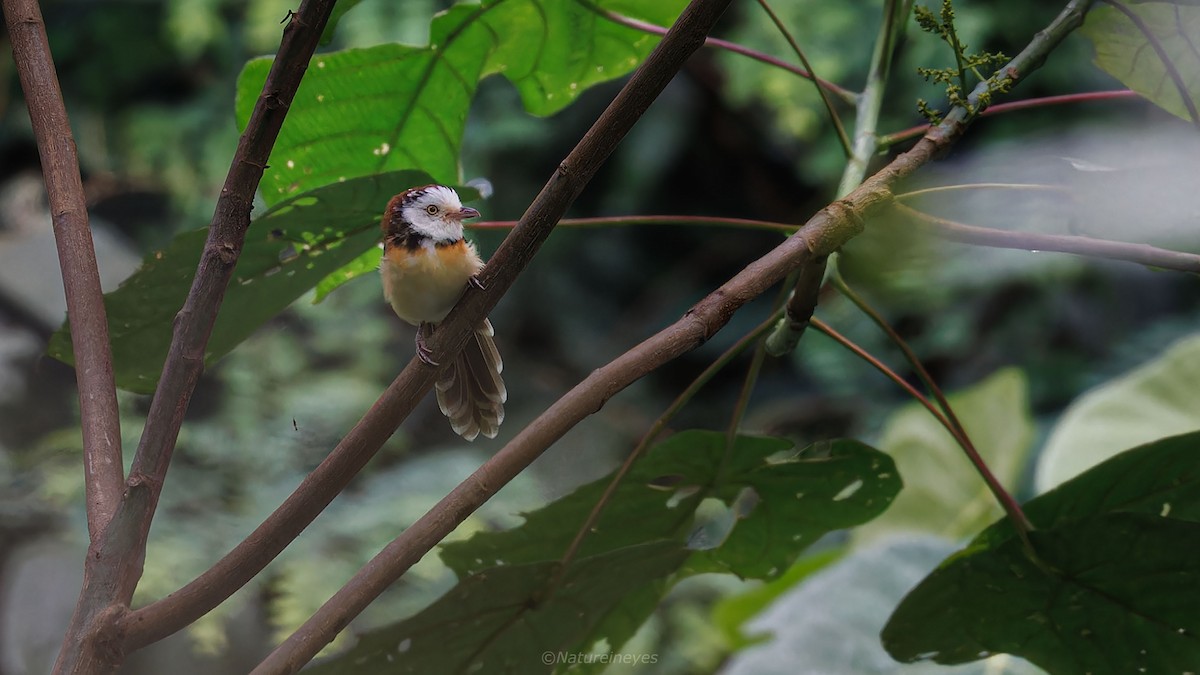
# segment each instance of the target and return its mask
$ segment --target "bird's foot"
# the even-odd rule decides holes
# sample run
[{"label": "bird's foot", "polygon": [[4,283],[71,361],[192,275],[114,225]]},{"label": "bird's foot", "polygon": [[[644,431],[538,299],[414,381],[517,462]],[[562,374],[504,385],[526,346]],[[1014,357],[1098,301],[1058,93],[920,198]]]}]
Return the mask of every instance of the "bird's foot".
[{"label": "bird's foot", "polygon": [[428,335],[432,334],[432,325],[427,323],[422,323],[418,328],[416,335],[416,354],[420,361],[432,367],[436,367],[440,364],[432,358],[432,350],[427,346],[425,341]]}]

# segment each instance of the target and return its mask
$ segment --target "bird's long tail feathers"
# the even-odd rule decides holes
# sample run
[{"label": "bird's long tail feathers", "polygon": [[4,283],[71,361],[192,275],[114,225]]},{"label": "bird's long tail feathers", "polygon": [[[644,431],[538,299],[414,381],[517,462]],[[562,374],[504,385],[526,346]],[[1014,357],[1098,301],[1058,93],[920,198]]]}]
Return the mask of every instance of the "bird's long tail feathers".
[{"label": "bird's long tail feathers", "polygon": [[439,407],[449,420],[454,431],[468,441],[473,441],[479,433],[489,438],[495,437],[504,418],[504,404],[507,399],[507,392],[501,376],[503,364],[492,337],[494,332],[489,320],[485,319],[475,330],[464,348],[441,373],[435,386]]}]

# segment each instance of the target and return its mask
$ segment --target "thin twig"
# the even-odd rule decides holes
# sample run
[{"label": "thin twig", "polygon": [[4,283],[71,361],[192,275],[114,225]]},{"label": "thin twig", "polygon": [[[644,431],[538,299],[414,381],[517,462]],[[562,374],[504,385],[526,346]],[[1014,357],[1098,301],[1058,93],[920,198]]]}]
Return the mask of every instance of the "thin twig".
[{"label": "thin twig", "polygon": [[981,182],[975,183],[955,184],[929,187],[896,194],[894,199],[901,201],[915,197],[943,192],[995,189],[1002,190],[1045,191],[1049,192],[1070,193],[1069,189],[1063,186],[1046,184],[1005,183]]},{"label": "thin twig", "polygon": [[[1140,98],[1139,93],[1126,89],[1038,97],[991,105],[978,115],[985,117],[1021,110],[1058,105],[1099,101]],[[879,137],[879,147],[890,147],[902,142],[920,137],[930,128],[928,124],[923,124]]]},{"label": "thin twig", "polygon": [[953,429],[964,439],[968,438],[966,431],[957,418],[943,392],[908,344],[878,312],[847,284],[839,273],[831,277],[832,285],[873,321],[901,351],[905,358],[913,368],[939,405]]},{"label": "thin twig", "polygon": [[810,81],[813,81],[831,122],[834,128],[846,156],[850,156],[852,152],[851,143],[844,126],[825,89],[817,83],[815,71],[805,54],[794,37],[766,0],[758,0],[758,3],[767,14],[778,30],[784,37],[807,71],[811,74]]},{"label": "thin twig", "polygon": [[[847,103],[854,104],[859,95],[830,81],[819,78],[810,72],[769,55],[723,39],[708,37],[705,41],[705,46],[721,49],[742,55],[769,65],[786,70],[802,78],[811,80],[825,90],[836,95]],[[611,21],[640,31],[658,35],[665,35],[668,29],[625,16],[598,6],[587,0],[575,0],[591,10]]]},{"label": "thin twig", "polygon": [[964,444],[960,433],[950,422],[943,412],[924,395],[888,366],[848,338],[837,331],[820,319],[814,317],[811,322],[813,328],[826,335],[877,370],[900,387],[911,397],[931,414],[960,445]]},{"label": "thin twig", "polygon": [[932,414],[958,443],[1012,522],[1014,530],[1028,552],[1035,555],[1028,533],[1034,529],[1018,503],[993,474],[957,420],[952,421],[952,413],[946,404],[947,413],[943,414],[930,400],[919,392],[891,369],[819,319],[814,318],[811,323],[813,327],[829,336],[870,364],[900,386]]},{"label": "thin twig", "polygon": [[15,64],[25,95],[45,181],[64,286],[79,391],[84,460],[86,513],[90,538],[94,541],[105,528],[115,512],[124,487],[120,426],[107,321],[76,150],[37,0],[4,0],[4,12]]},{"label": "thin twig", "polygon": [[[943,422],[1002,507],[1015,522],[1021,522],[1026,533],[1032,527],[1017,502],[995,477],[974,445],[942,390],[908,344],[881,315],[859,295],[838,274],[833,276],[832,282],[838,290],[871,319],[899,349],[935,399],[944,414]],[[1032,550],[1027,537],[1022,531],[1022,527],[1016,527],[1026,546]]]},{"label": "thin twig", "polygon": [[334,5],[334,0],[305,0],[285,28],[278,55],[242,135],[214,213],[208,237],[188,296],[175,321],[173,337],[122,499],[108,528],[90,549],[84,569],[84,586],[55,668],[56,673],[108,672],[126,651],[114,645],[116,621],[129,604],[141,574],[149,529],[186,408],[204,365],[205,348],[249,226],[253,197],[289,106]]},{"label": "thin twig", "polygon": [[1131,262],[1148,266],[1196,274],[1200,274],[1200,255],[1160,248],[1145,244],[1124,242],[1070,235],[1060,235],[1002,230],[969,225],[929,214],[900,203],[895,203],[894,208],[920,226],[941,238],[965,244],[1040,252],[1051,251],[1083,256]]},{"label": "thin twig", "polygon": [[621,483],[636,462],[682,408],[721,370],[766,332],[775,321],[774,312],[766,320],[739,340],[716,359],[684,389],[650,427],[616,472],[561,557],[558,571],[542,592],[543,599],[549,598],[565,576],[588,534],[590,534]]},{"label": "thin twig", "polygon": [[[628,216],[577,218],[565,218],[559,221],[558,227],[583,228],[601,228],[621,226],[661,225],[705,226],[772,231],[787,235],[794,233],[798,226],[783,223],[768,221],[734,218],[681,215],[661,215],[649,216],[636,215]],[[516,225],[518,221],[481,221],[466,225],[470,229],[480,230],[493,229],[510,229]]]}]

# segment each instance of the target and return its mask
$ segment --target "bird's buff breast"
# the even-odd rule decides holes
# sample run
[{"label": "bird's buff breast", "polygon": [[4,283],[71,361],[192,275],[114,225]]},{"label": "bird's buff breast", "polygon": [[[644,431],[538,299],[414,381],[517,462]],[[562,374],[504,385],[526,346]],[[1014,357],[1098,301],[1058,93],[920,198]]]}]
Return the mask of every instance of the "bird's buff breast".
[{"label": "bird's buff breast", "polygon": [[462,294],[468,279],[482,267],[482,263],[472,246],[461,240],[453,244],[442,246],[424,245],[414,250],[397,247],[388,250],[382,260],[380,268],[385,296],[398,316],[409,323],[438,322],[443,320]]}]

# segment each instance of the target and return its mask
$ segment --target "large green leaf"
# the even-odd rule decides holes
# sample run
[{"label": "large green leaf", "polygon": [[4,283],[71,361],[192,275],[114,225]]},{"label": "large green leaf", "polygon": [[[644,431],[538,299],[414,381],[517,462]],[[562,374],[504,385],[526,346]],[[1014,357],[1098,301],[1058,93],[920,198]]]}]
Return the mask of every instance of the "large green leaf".
[{"label": "large green leaf", "polygon": [[[1129,87],[1162,108],[1186,120],[1195,121],[1195,113],[1200,107],[1200,56],[1196,36],[1200,34],[1200,8],[1196,3],[1170,2],[1144,2],[1126,6],[1126,10],[1135,16],[1138,23],[1113,7],[1098,7],[1089,12],[1082,33],[1094,43],[1097,65]],[[1178,79],[1171,76],[1172,69]]]},{"label": "large green leaf", "polygon": [[[254,220],[247,233],[245,244],[204,355],[206,364],[216,361],[263,324],[323,279],[379,243],[378,221],[390,196],[412,186],[430,182],[428,176],[420,172],[402,171],[354,179],[323,187],[283,201]],[[187,296],[207,235],[207,228],[177,234],[166,249],[148,254],[139,270],[105,298],[117,385],[132,392],[149,393],[155,389],[171,339],[173,320]],[[69,324],[64,324],[51,338],[48,354],[73,366]]]},{"label": "large green leaf", "polygon": [[[1040,527],[1054,527],[1098,513],[1113,512],[1134,512],[1200,523],[1200,431],[1159,440],[1121,453],[1028,502],[1022,509],[1034,524]],[[979,535],[976,543],[1002,540],[1014,536],[1008,520],[1000,520]]]},{"label": "large green leaf", "polygon": [[[299,192],[342,179],[399,169],[421,169],[443,183],[458,182],[460,148],[469,106],[479,80],[499,73],[515,84],[528,111],[544,116],[562,109],[592,85],[622,76],[632,70],[657,42],[658,37],[607,21],[586,3],[567,0],[489,0],[479,4],[459,4],[433,18],[430,45],[423,47],[392,44],[320,54],[314,57],[293,102],[275,146],[261,186],[262,196],[270,205]],[[685,3],[681,0],[661,0],[651,3],[603,0],[594,4],[649,21],[670,24]],[[272,61],[266,58],[249,62],[239,78],[237,112],[240,127],[245,125]]]},{"label": "large green leaf", "polygon": [[[547,649],[587,654],[598,644],[616,651],[633,635],[675,581],[690,574],[718,570],[755,578],[774,578],[783,574],[799,553],[826,532],[864,522],[885,509],[901,486],[891,459],[866,445],[845,439],[811,446],[798,454],[785,439],[738,436],[730,449],[722,432],[684,431],[651,449],[624,480],[556,586],[550,582],[546,571],[559,569],[562,556],[611,479],[600,479],[534,512],[526,513],[523,525],[503,532],[486,532],[443,546],[440,557],[459,575],[461,585],[446,598],[459,598],[477,586],[491,591],[486,618],[478,607],[460,599],[455,650],[442,649],[442,662],[408,660],[406,649],[415,630],[429,635],[444,627],[451,602],[440,602],[408,620],[379,630],[334,661],[351,665],[376,653],[390,653],[417,672],[458,672],[457,652],[489,654],[496,643],[504,643],[514,672],[538,672],[535,663]],[[530,609],[567,602],[574,609],[568,620],[581,630],[556,629],[543,635],[525,619]],[[661,545],[670,562],[660,567],[633,565],[611,575],[595,562]],[[724,516],[703,521],[697,513],[712,513],[714,503],[725,507]],[[603,602],[580,602],[582,596],[603,598]],[[585,663],[583,671],[600,667]]]},{"label": "large green leaf", "polygon": [[1133,446],[1167,436],[1200,429],[1200,409],[1196,404],[1196,384],[1200,379],[1200,336],[1192,336],[1175,344],[1159,357],[1090,391],[1071,404],[1053,429],[1039,458],[1036,476],[1037,487],[1041,490],[1052,488],[1091,466]]},{"label": "large green leaf", "polygon": [[548,562],[498,566],[463,579],[455,588],[417,616],[364,636],[349,653],[333,658],[304,672],[326,675],[361,673],[518,674],[551,672],[557,665],[566,666],[583,661],[588,654],[574,648],[593,626],[637,586],[669,574],[688,554],[679,542],[659,541],[617,550],[576,561],[562,579],[556,592],[539,603],[533,600],[556,575],[557,564]]},{"label": "large green leaf", "polygon": [[[766,437],[738,436],[732,449],[727,449],[724,433],[689,429],[653,447],[622,482],[605,511],[584,541],[581,552],[586,555],[665,537],[689,538],[697,550],[687,565],[692,572],[725,571],[752,578],[774,578],[787,569],[797,554],[826,532],[861,524],[885,511],[899,490],[901,482],[890,457],[854,440],[840,440],[818,443],[796,454],[790,440]],[[507,531],[478,533],[466,541],[447,544],[440,553],[443,560],[462,576],[491,566],[498,559],[509,563],[558,560],[609,483],[608,477],[581,487],[571,494],[526,516],[524,525]],[[695,523],[696,511],[707,497],[716,499],[733,511],[717,542]]]},{"label": "large green leaf", "polygon": [[951,558],[907,595],[882,632],[884,646],[900,661],[932,660],[949,665],[971,661],[999,652],[1017,654],[1054,673],[1182,673],[1200,670],[1200,576],[1200,524],[1136,513],[1110,513],[1030,533],[1040,562],[1032,561],[1015,538],[993,548],[969,549]]},{"label": "large green leaf", "polygon": [[1200,669],[1200,615],[1193,610],[1200,602],[1200,458],[1199,432],[1163,440],[1123,453],[1026,504],[1024,511],[1038,529],[1030,534],[1037,561],[1031,558],[1007,522],[996,522],[965,549],[949,558],[904,599],[882,634],[888,651],[900,661],[932,659],[940,663],[962,663],[996,651],[1020,655],[1052,672],[1195,672]]},{"label": "large green leaf", "polygon": [[[899,530],[924,531],[959,539],[977,531],[1003,513],[956,442],[925,408],[913,403],[903,407],[886,421],[878,446],[893,458],[905,480],[905,488],[885,515],[854,532],[857,539],[863,539]],[[1004,485],[1011,487],[1017,482],[1032,444],[1033,426],[1030,417],[1027,381],[1021,371],[1012,368],[999,371],[968,389],[947,397],[982,457]]]}]

